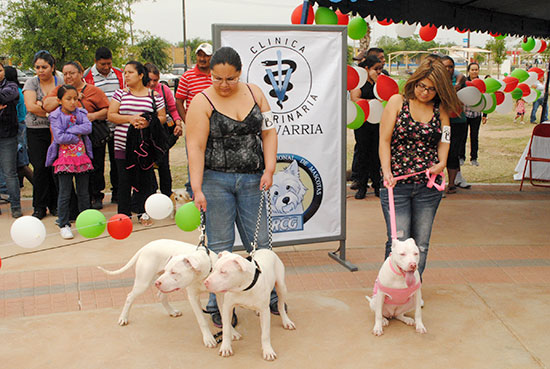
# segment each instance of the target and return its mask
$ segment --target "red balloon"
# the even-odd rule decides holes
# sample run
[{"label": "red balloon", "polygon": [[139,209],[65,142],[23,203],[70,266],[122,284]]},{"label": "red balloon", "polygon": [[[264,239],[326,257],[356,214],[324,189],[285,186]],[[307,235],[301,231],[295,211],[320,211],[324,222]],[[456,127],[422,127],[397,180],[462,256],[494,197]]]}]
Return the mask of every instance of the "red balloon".
[{"label": "red balloon", "polygon": [[353,67],[348,65],[347,68],[347,90],[351,90],[356,89],[360,79],[358,72]]},{"label": "red balloon", "polygon": [[433,25],[429,24],[426,25],[421,27],[419,33],[420,38],[424,41],[429,42],[427,41],[431,41],[436,37],[437,33],[437,27]]},{"label": "red balloon", "polygon": [[505,97],[504,93],[501,91],[497,91],[495,92],[496,100],[496,104],[499,105],[504,101]]},{"label": "red balloon", "polygon": [[541,40],[541,47],[539,51],[537,52],[541,53],[545,51],[547,47],[547,44],[545,40]]},{"label": "red balloon", "polygon": [[377,79],[375,86],[378,95],[383,101],[388,101],[390,97],[394,95],[399,93],[399,87],[396,81],[389,77],[384,74],[380,74]]},{"label": "red balloon", "polygon": [[370,106],[368,100],[364,99],[360,99],[356,101],[356,104],[360,106],[363,111],[365,115],[365,120],[368,120],[368,117],[370,113]]},{"label": "red balloon", "polygon": [[[291,18],[291,23],[294,24],[301,24],[302,12],[302,5],[297,6],[292,13]],[[314,11],[312,6],[310,3],[308,10],[308,14],[306,24],[313,24],[314,20]]]},{"label": "red balloon", "polygon": [[2,261],[0,257],[0,269],[2,265]]},{"label": "red balloon", "polygon": [[489,33],[491,36],[496,38],[497,37],[502,36],[502,34],[497,32],[489,32]]},{"label": "red balloon", "polygon": [[466,86],[471,86],[475,87],[472,81],[468,81],[468,80],[464,83],[466,83]]},{"label": "red balloon", "polygon": [[127,238],[131,233],[133,229],[133,225],[131,219],[127,215],[123,214],[116,214],[110,218],[107,224],[107,228],[108,232],[114,239],[121,240]]},{"label": "red balloon", "polygon": [[482,79],[477,78],[472,81],[473,86],[475,86],[481,93],[485,93],[486,91],[486,86]]},{"label": "red balloon", "polygon": [[461,29],[457,27],[455,27],[455,30],[460,33],[465,33],[469,30],[467,29]]},{"label": "red balloon", "polygon": [[533,67],[529,69],[528,72],[536,72],[538,76],[538,79],[542,78],[544,76],[544,72],[541,68],[535,67]]},{"label": "red balloon", "polygon": [[504,88],[504,92],[508,93],[513,91],[517,86],[519,82],[518,78],[510,76],[508,76],[503,79],[504,83],[505,81],[506,87]]},{"label": "red balloon", "polygon": [[346,14],[341,13],[341,12],[338,8],[335,12],[338,18],[338,20],[337,24],[340,25],[348,25],[349,21],[349,16]]},{"label": "red balloon", "polygon": [[387,26],[393,24],[393,20],[388,18],[386,18],[382,20],[378,20],[378,22],[380,25]]},{"label": "red balloon", "polygon": [[517,85],[518,86],[516,87],[521,89],[523,93],[523,97],[527,96],[531,93],[531,89],[528,85],[524,83],[521,83]]}]

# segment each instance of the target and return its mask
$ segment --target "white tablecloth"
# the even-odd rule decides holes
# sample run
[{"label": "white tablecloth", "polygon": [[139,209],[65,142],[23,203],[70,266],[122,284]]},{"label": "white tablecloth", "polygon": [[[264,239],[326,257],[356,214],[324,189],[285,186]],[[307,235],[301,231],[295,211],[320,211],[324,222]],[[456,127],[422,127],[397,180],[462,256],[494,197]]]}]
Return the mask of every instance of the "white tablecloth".
[{"label": "white tablecloth", "polygon": [[[533,156],[546,158],[550,159],[550,138],[534,137],[532,146],[531,148]],[[533,174],[533,179],[543,179],[550,180],[550,163],[532,162]],[[521,180],[525,164],[525,158],[527,154],[529,146],[529,142],[528,142],[521,157],[520,158],[515,169],[514,180]],[[525,175],[526,179],[531,177],[529,165],[528,164]],[[550,124],[550,121],[546,121],[540,124]]]}]

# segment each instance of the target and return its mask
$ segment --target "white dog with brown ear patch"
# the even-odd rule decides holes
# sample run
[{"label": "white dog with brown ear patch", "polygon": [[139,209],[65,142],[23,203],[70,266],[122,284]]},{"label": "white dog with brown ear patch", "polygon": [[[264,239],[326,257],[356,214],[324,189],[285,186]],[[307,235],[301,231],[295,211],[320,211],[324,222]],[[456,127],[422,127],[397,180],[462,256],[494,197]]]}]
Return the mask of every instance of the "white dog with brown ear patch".
[{"label": "white dog with brown ear patch", "polygon": [[[391,254],[382,265],[375,283],[372,298],[366,297],[369,301],[371,310],[375,312],[375,322],[372,333],[377,336],[383,335],[383,327],[389,324],[388,319],[394,318],[403,322],[408,325],[416,325],[417,333],[427,333],[422,320],[421,300],[422,302],[420,274],[417,269],[419,258],[419,250],[414,240],[410,238],[404,241],[393,240]],[[415,309],[415,319],[403,315]]]},{"label": "white dog with brown ear patch", "polygon": [[223,340],[218,354],[225,357],[233,354],[230,327],[231,317],[234,306],[238,305],[260,312],[261,336],[263,355],[264,360],[275,360],[276,354],[271,346],[270,335],[270,310],[269,305],[271,292],[275,286],[278,297],[278,308],[284,328],[290,330],[295,329],[295,325],[289,318],[286,312],[285,303],[287,291],[284,279],[284,266],[280,259],[271,249],[260,249],[255,252],[253,260],[248,260],[237,254],[226,252],[221,252],[212,272],[204,283],[209,292],[225,292],[222,308]]}]

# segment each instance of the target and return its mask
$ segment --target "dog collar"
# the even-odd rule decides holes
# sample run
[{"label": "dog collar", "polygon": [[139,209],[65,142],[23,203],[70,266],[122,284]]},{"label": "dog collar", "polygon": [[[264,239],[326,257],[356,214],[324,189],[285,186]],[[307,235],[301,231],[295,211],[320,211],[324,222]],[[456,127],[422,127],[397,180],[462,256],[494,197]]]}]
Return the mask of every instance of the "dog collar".
[{"label": "dog collar", "polygon": [[257,262],[250,256],[249,255],[246,259],[251,262],[253,261],[256,267],[253,280],[252,281],[250,285],[243,290],[244,291],[250,290],[257,282],[261,271]]}]

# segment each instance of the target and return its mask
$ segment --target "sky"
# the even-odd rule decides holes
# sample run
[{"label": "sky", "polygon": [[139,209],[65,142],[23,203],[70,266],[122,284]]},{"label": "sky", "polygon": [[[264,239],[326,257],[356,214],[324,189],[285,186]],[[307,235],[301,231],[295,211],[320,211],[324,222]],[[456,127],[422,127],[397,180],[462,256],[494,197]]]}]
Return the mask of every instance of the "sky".
[{"label": "sky", "polygon": [[[298,6],[302,4],[302,0],[142,0],[138,3],[133,5],[133,11],[132,15],[134,30],[146,31],[162,38],[172,43],[183,41],[182,12],[182,1],[185,1],[186,35],[188,40],[197,37],[205,39],[211,39],[211,24],[216,23],[247,24],[290,24],[290,17],[293,10]],[[440,29],[435,40],[440,43],[453,42],[462,46],[465,35],[452,30],[444,30]],[[373,26],[371,46],[375,46],[377,39],[384,35],[395,37],[395,25],[382,26],[375,22],[369,22]],[[471,33],[471,46],[482,47],[492,37],[485,34]],[[358,42],[354,45],[352,40],[348,40],[354,46],[358,46]],[[511,42],[510,38],[506,39]]]}]

